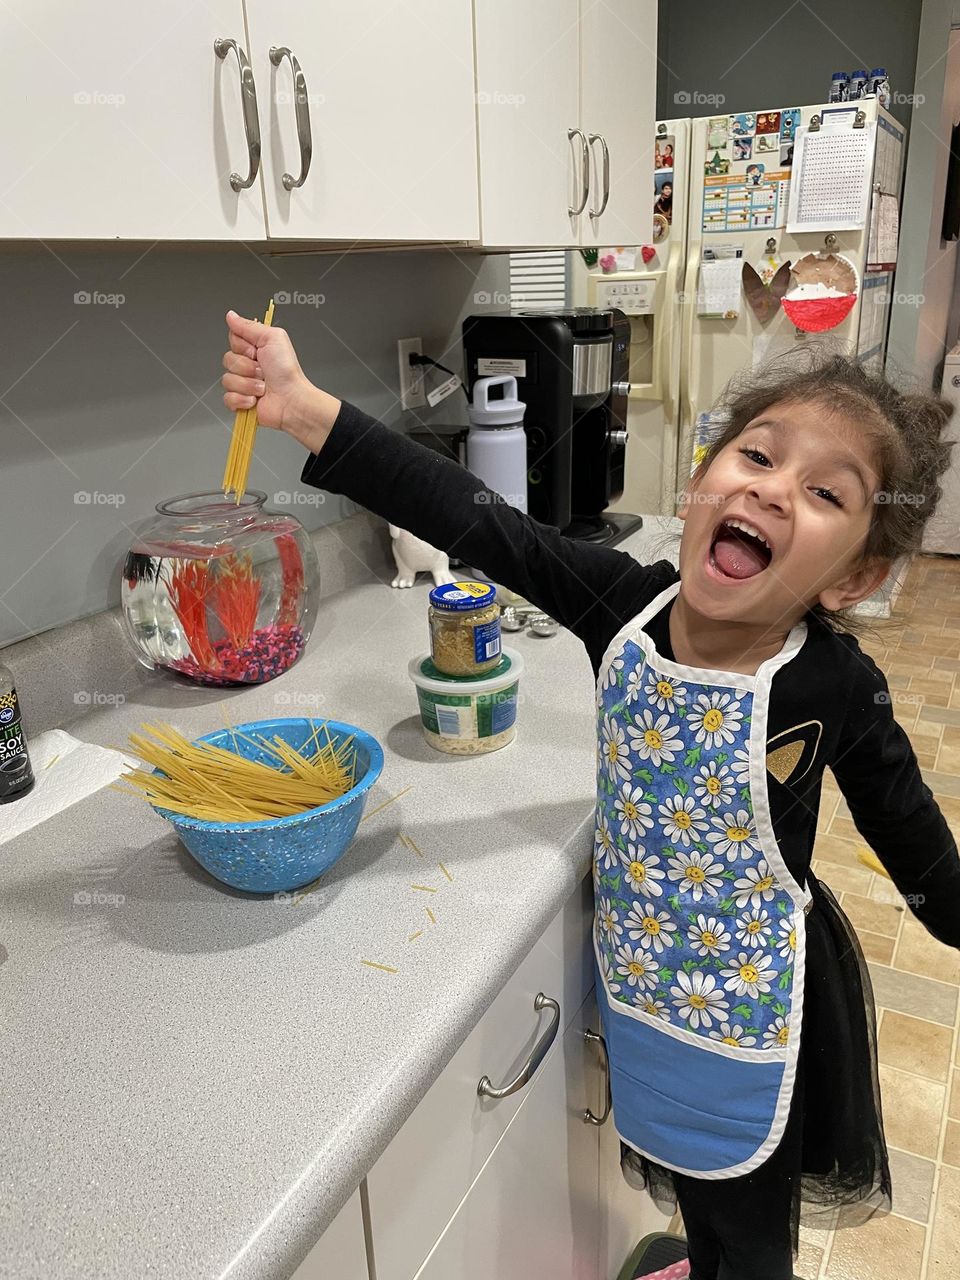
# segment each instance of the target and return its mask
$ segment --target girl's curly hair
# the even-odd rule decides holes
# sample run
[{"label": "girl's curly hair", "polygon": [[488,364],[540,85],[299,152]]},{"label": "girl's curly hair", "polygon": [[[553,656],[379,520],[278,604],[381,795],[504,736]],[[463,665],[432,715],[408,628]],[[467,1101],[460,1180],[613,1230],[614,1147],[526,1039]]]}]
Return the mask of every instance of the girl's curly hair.
[{"label": "girl's curly hair", "polygon": [[[740,435],[746,426],[773,405],[786,402],[818,403],[828,412],[858,423],[871,443],[878,482],[874,498],[874,513],[862,555],[863,563],[894,561],[920,550],[924,528],[942,496],[940,480],[949,465],[951,445],[940,437],[953,412],[952,404],[933,394],[900,391],[882,377],[871,374],[855,359],[814,347],[775,358],[756,371],[747,370],[731,379],[714,413],[721,425],[709,441],[696,473],[704,473],[717,453]],[[835,630],[857,631],[862,629],[847,610],[831,612],[818,603],[809,611]]]}]

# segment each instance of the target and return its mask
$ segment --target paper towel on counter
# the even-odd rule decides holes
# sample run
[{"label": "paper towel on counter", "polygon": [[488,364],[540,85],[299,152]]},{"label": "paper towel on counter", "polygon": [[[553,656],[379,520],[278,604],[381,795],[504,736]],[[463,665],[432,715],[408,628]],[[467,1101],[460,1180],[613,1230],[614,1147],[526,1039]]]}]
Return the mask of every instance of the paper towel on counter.
[{"label": "paper towel on counter", "polygon": [[28,748],[36,780],[34,787],[25,797],[0,806],[0,845],[12,839],[114,781],[124,772],[138,763],[133,757],[126,757],[119,751],[82,742],[62,730],[50,730],[29,741]]}]

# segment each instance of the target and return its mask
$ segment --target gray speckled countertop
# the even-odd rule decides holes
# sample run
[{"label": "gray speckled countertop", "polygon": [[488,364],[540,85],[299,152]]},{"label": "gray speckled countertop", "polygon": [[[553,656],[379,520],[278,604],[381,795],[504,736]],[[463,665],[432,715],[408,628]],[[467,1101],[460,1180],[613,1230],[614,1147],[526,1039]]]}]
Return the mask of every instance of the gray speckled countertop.
[{"label": "gray speckled countertop", "polygon": [[[231,722],[281,715],[316,714],[358,723],[384,743],[386,764],[356,839],[345,857],[303,898],[289,904],[235,893],[208,877],[181,848],[170,826],[138,799],[105,789],[0,848],[0,1055],[5,1083],[0,1124],[0,1275],[32,1280],[214,1280],[286,1277],[298,1265],[430,1086],[590,865],[594,762],[592,677],[586,653],[575,637],[506,636],[526,659],[516,742],[486,757],[456,758],[436,753],[422,738],[406,662],[426,641],[426,579],[409,591],[366,584],[322,601],[317,629],[301,664],[268,686],[238,692],[189,689],[152,677],[122,706],[93,709],[68,729],[88,741],[120,746],[139,722],[168,719],[191,736]],[[663,555],[665,521],[654,518],[622,546],[643,562]],[[534,884],[514,877],[522,853],[542,869]],[[424,852],[423,861],[397,838],[402,831]],[[396,974],[365,967],[362,958],[396,967]],[[407,793],[375,814],[376,807],[409,786]]]}]

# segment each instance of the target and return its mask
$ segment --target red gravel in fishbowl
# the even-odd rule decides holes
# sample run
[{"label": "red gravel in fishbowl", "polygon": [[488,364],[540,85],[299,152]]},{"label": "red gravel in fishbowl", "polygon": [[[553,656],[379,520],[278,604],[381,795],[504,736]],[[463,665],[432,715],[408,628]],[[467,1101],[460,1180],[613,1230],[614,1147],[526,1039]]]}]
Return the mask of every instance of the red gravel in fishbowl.
[{"label": "red gravel in fishbowl", "polygon": [[264,510],[266,494],[247,490],[239,504],[220,493],[189,494],[157,505],[158,517],[138,536],[127,556],[123,569],[122,606],[126,631],[139,661],[146,667],[174,672],[200,683],[220,686],[264,683],[288,670],[300,657],[312,628],[319,585],[319,564],[308,534],[295,516]]}]

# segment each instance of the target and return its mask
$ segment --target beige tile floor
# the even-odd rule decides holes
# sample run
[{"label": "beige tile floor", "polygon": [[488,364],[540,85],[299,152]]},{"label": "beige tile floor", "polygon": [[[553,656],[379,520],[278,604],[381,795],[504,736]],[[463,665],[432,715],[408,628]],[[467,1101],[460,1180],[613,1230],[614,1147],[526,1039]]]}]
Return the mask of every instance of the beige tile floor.
[{"label": "beige tile floor", "polygon": [[[814,869],[831,886],[857,930],[875,982],[883,1108],[894,1186],[893,1213],[859,1228],[830,1232],[803,1231],[797,1274],[805,1280],[945,1280],[960,1275],[960,953],[935,941],[899,902],[889,881],[862,866],[855,855],[864,846],[830,773],[825,778]],[[915,559],[892,619],[881,621],[860,643],[886,674],[896,701],[895,713],[914,745],[923,773],[954,831],[960,836],[960,559],[925,556]]]}]

